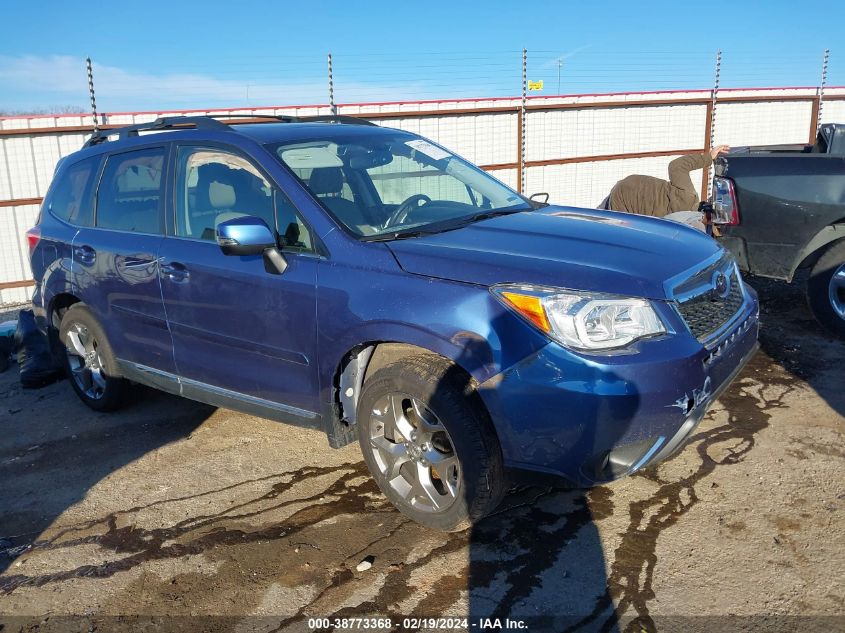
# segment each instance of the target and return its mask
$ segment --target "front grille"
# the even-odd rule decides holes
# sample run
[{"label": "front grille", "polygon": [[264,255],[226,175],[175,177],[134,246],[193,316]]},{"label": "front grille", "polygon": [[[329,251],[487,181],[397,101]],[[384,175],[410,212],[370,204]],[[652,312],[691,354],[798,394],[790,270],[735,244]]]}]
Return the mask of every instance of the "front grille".
[{"label": "front grille", "polygon": [[713,286],[701,293],[682,302],[678,303],[678,310],[692,333],[699,341],[705,341],[715,332],[732,319],[740,310],[744,301],[743,291],[741,286],[742,282],[738,275],[734,266],[730,266],[725,272],[730,282],[730,290],[726,297],[719,297]]},{"label": "front grille", "polygon": [[717,360],[730,348],[736,340],[752,327],[757,318],[753,315],[749,315],[740,324],[733,328],[729,336],[725,336],[718,345],[713,348],[704,360],[705,368]]}]

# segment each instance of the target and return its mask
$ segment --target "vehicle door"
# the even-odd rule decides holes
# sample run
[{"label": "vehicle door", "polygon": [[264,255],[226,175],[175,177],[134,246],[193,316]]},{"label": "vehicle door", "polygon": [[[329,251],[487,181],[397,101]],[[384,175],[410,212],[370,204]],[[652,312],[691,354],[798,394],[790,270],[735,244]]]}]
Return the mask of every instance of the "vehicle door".
[{"label": "vehicle door", "polygon": [[103,327],[114,354],[119,360],[169,373],[175,372],[171,340],[162,302],[158,270],[158,250],[163,238],[165,188],[168,147],[164,145],[130,150],[108,155],[97,189],[93,227],[80,227],[72,243],[73,278],[83,300],[91,308]]},{"label": "vehicle door", "polygon": [[[171,229],[161,248],[162,295],[173,339],[177,367],[185,389],[195,387],[249,402],[271,407],[296,418],[314,418],[318,408],[316,350],[316,273],[319,260],[310,231],[283,192],[249,158],[233,149],[216,146],[178,145],[175,154],[175,191]],[[267,267],[263,255],[245,256],[225,255],[215,241],[216,224],[242,216],[261,217],[274,232],[288,266],[281,274]]]}]

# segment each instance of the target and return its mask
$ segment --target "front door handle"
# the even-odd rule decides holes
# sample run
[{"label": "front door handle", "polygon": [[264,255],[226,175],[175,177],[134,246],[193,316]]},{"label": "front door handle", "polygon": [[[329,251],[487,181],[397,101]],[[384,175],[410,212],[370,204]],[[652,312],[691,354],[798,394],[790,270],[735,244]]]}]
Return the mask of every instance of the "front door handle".
[{"label": "front door handle", "polygon": [[76,246],[73,251],[74,259],[85,265],[92,265],[96,260],[96,251],[88,245]]},{"label": "front door handle", "polygon": [[149,268],[153,271],[156,261],[154,258],[142,256],[128,256],[123,258],[120,265],[125,269],[142,269]]},{"label": "front door handle", "polygon": [[173,262],[161,265],[161,270],[162,274],[172,281],[178,283],[183,283],[188,281],[190,276],[189,272],[183,264],[176,262]]}]

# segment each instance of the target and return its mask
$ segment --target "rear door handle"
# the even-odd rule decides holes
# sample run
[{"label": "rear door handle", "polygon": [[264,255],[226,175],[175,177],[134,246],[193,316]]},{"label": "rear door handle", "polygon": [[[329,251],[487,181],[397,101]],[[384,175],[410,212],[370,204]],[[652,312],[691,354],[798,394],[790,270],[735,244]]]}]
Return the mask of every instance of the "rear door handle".
[{"label": "rear door handle", "polygon": [[161,270],[162,274],[172,281],[178,283],[182,283],[188,281],[190,276],[189,272],[183,264],[176,262],[173,262],[161,265]]},{"label": "rear door handle", "polygon": [[96,251],[91,247],[87,245],[74,247],[74,258],[81,263],[85,265],[90,265],[94,263],[96,259]]}]

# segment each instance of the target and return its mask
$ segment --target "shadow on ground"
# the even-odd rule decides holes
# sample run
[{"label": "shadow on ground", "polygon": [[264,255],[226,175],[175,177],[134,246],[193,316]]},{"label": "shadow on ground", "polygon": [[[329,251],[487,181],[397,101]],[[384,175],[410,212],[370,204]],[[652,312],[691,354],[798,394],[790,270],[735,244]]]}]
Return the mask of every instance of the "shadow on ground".
[{"label": "shadow on ground", "polygon": [[[17,366],[0,375],[0,398],[3,403],[0,413],[0,437],[4,438],[0,447],[0,538],[4,540],[0,557],[0,574],[19,555],[27,551],[42,533],[63,513],[86,497],[92,487],[126,465],[169,443],[185,438],[213,412],[214,408],[138,387],[131,414],[101,414],[90,410],[75,398],[67,381],[62,380],[38,390],[29,390],[26,400],[19,396],[23,390],[17,378]],[[58,416],[55,410],[57,406],[63,409]]]},{"label": "shadow on ground", "polygon": [[838,414],[845,416],[845,391],[842,387],[842,360],[845,356],[845,342],[829,333],[814,318],[808,307],[805,292],[807,271],[800,271],[793,283],[757,277],[747,277],[747,282],[758,291],[761,307],[761,323],[760,342],[762,350],[789,373],[809,384],[822,399]]}]

